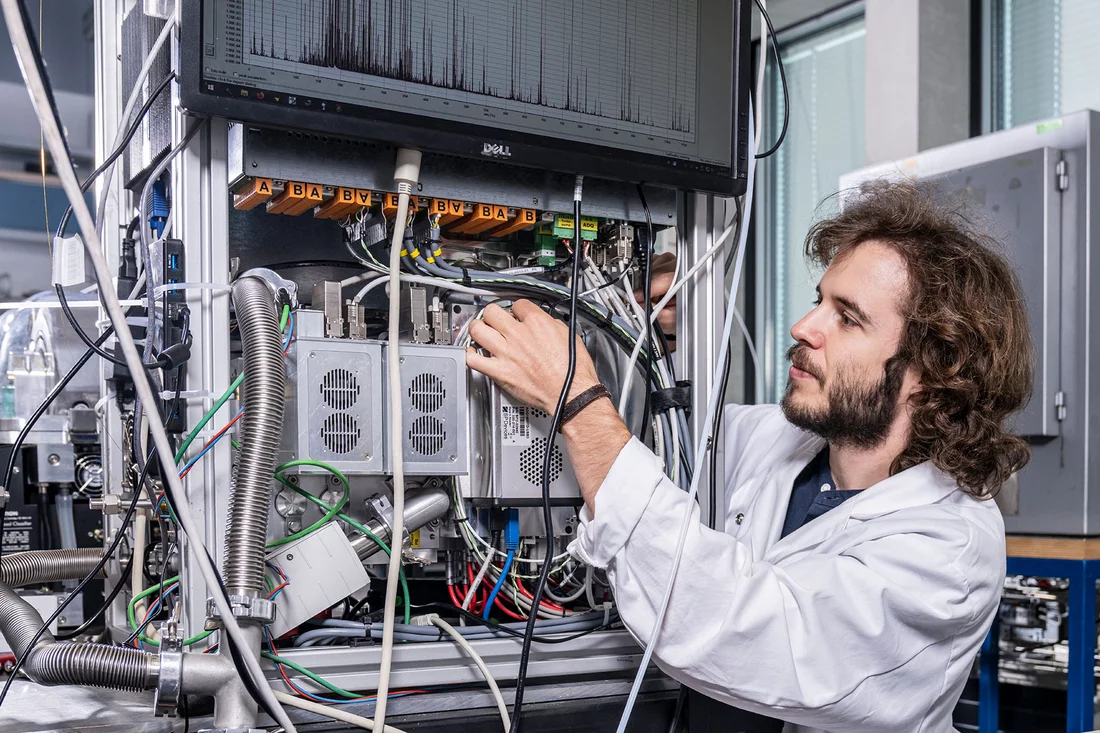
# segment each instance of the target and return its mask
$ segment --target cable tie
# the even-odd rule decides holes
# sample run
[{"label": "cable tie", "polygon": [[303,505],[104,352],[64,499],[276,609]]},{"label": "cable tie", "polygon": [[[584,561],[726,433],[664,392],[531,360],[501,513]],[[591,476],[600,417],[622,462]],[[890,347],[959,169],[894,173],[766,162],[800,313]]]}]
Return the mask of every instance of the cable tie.
[{"label": "cable tie", "polygon": [[230,292],[232,288],[230,285],[213,283],[203,283],[199,282],[191,283],[185,282],[183,283],[168,283],[155,287],[153,293],[153,297],[159,297],[170,291],[193,290],[209,290],[217,292]]},{"label": "cable tie", "polygon": [[462,271],[463,277],[463,284],[467,287],[472,287],[472,281],[470,277],[468,268],[461,266],[458,268]]},{"label": "cable tie", "polygon": [[692,382],[684,380],[676,382],[677,386],[653,390],[651,394],[651,411],[655,413],[676,409],[684,409],[687,414],[692,406]]}]

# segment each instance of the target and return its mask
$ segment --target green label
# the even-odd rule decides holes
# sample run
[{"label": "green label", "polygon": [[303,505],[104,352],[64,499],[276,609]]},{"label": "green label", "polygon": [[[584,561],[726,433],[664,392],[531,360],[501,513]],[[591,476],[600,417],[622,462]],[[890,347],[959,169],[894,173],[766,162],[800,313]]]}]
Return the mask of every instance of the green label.
[{"label": "green label", "polygon": [[1048,132],[1062,129],[1063,123],[1061,119],[1057,119],[1041,123],[1036,125],[1036,130],[1039,135]]}]

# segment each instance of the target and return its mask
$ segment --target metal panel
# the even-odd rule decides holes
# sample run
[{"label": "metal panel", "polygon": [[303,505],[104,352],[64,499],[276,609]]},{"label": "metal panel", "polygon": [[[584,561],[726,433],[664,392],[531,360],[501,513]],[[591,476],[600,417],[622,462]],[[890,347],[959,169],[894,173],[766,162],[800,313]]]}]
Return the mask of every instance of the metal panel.
[{"label": "metal panel", "polygon": [[[287,377],[294,390],[288,395],[282,457],[284,461],[297,457],[324,461],[346,474],[380,474],[384,468],[383,391],[382,346],[379,342],[302,338],[293,342],[287,358]],[[302,473],[326,473],[322,469],[300,465],[293,470]]]},{"label": "metal panel", "polygon": [[[1056,151],[1065,163],[1065,187],[1058,204],[1020,210],[1020,216],[1056,215],[1061,245],[1050,277],[1042,279],[1048,310],[1044,335],[1035,334],[1037,345],[1045,345],[1047,390],[1033,399],[1049,401],[1051,392],[1062,393],[1065,407],[1061,421],[1053,408],[1048,410],[1046,432],[1054,437],[1032,439],[1031,462],[1017,475],[1018,489],[1010,492],[1005,519],[1006,532],[1014,533],[1100,536],[1100,500],[1093,497],[1095,476],[1100,472],[1100,450],[1095,450],[1095,440],[1100,434],[1100,412],[1091,408],[1092,373],[1100,362],[1100,334],[1095,333],[1099,320],[1093,317],[1092,285],[1100,275],[1100,259],[1091,256],[1100,241],[1089,216],[1100,209],[1100,189],[1094,180],[1100,167],[1100,150],[1090,142],[1100,138],[1100,112],[1084,111],[924,152],[912,158],[871,167],[841,177],[841,190],[851,190],[865,180],[902,175],[921,178],[956,177],[961,170],[993,171],[1000,162],[1043,158],[1051,187],[1054,173],[1048,168]],[[1035,248],[1028,248],[1026,268],[1052,267],[1049,250],[1041,259]],[[1021,277],[1038,288],[1037,272],[1021,272]],[[1053,224],[1044,235],[1053,237]]]},{"label": "metal panel", "polygon": [[[404,472],[408,475],[459,475],[468,473],[467,428],[468,423],[467,384],[464,348],[450,346],[401,344],[400,371],[398,377],[401,381]],[[391,405],[386,401],[386,431],[391,430],[390,415]],[[383,364],[387,363],[386,346],[383,350]],[[387,472],[390,463],[387,453]],[[387,372],[387,379],[394,377]]]},{"label": "metal panel", "polygon": [[[246,177],[259,177],[390,191],[395,190],[393,178],[397,147],[324,135],[267,130],[238,124],[230,137],[231,161],[239,167],[230,169],[229,182],[231,187]],[[574,176],[516,166],[433,154],[424,156],[419,177],[418,193],[425,196],[475,201],[571,214]],[[645,214],[634,185],[595,178],[586,178],[584,189],[585,216],[645,221]],[[656,227],[671,225],[675,219],[675,191],[646,186],[646,195]]]},{"label": "metal panel", "polygon": [[[540,409],[528,407],[517,402],[493,384],[492,389],[492,431],[491,443],[493,451],[493,496],[506,505],[513,501],[541,504],[542,490],[542,471],[547,438],[550,434],[552,416]],[[580,490],[570,462],[565,454],[563,439],[555,445],[550,470],[550,492],[552,498],[570,500],[575,503],[580,503]]]},{"label": "metal panel", "polygon": [[992,235],[1003,243],[1020,279],[1027,305],[1029,325],[1035,349],[1035,368],[1033,394],[1029,403],[1016,420],[1016,432],[1027,437],[1052,437],[1058,434],[1054,403],[1059,386],[1061,351],[1058,302],[1061,261],[1061,192],[1057,190],[1055,168],[1062,159],[1061,150],[1041,148],[930,177],[942,183],[945,195],[961,192],[985,212]]}]

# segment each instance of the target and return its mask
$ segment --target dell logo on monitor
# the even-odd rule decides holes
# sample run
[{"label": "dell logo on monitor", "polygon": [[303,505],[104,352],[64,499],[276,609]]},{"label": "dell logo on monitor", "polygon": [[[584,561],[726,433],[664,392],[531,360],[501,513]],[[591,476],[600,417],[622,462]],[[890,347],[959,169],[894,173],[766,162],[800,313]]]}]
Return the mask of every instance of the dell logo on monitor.
[{"label": "dell logo on monitor", "polygon": [[484,142],[482,150],[482,155],[490,157],[505,158],[511,157],[509,146],[497,143]]}]

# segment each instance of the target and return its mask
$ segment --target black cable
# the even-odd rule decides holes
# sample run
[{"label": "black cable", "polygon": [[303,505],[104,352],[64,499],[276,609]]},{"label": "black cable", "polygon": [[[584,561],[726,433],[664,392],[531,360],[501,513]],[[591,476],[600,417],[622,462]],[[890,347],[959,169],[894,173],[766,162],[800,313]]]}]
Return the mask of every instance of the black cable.
[{"label": "black cable", "polygon": [[[764,159],[774,154],[783,142],[787,133],[790,116],[790,103],[788,86],[784,66],[779,49],[774,28],[768,13],[759,0],[754,1],[767,27],[782,86],[784,107],[783,123],[778,139],[768,150],[763,153],[755,155],[755,159]],[[757,100],[757,104],[762,104],[764,100]],[[760,41],[766,43],[767,38]],[[760,136],[761,131],[755,133]]]},{"label": "black cable", "polygon": [[[10,485],[21,448],[34,426],[83,367],[95,354],[90,348],[81,356],[70,370],[53,388],[36,410],[31,415],[11,446],[9,458],[0,488],[6,489]],[[7,511],[0,511],[0,556],[3,551],[4,517]],[[108,327],[95,343],[101,346],[113,332],[113,327]]]},{"label": "black cable", "polygon": [[[743,217],[743,205],[740,197],[735,197],[732,199],[736,208],[737,231],[740,232],[740,227],[744,226]],[[727,276],[736,261],[736,250],[731,247],[725,259],[724,271]]]},{"label": "black cable", "polygon": [[[148,476],[147,470],[141,474],[132,499],[113,539],[96,565],[82,580],[42,625],[28,644],[27,651],[32,650],[50,626],[64,611],[68,606],[100,572],[117,549],[126,533],[124,529],[133,519],[138,505],[141,488]],[[28,656],[25,652],[16,662],[4,686],[0,692],[0,705],[1,707],[11,686]],[[84,354],[90,358],[91,350]],[[153,465],[151,460],[146,467]]]},{"label": "black cable", "polygon": [[[85,180],[81,185],[81,191],[86,192],[98,176],[102,174],[126,149],[139,129],[146,115],[158,97],[176,76],[174,72],[170,72],[158,86],[149,96],[138,112],[119,145],[107,157]],[[56,233],[56,237],[63,237],[73,210],[71,203],[64,213],[60,221]]]},{"label": "black cable", "polygon": [[125,567],[122,569],[118,580],[96,613],[90,616],[75,630],[61,634],[56,634],[55,639],[59,641],[69,641],[82,635],[100,619],[121,592],[129,583],[133,560],[132,553]]},{"label": "black cable", "polygon": [[679,733],[681,719],[688,694],[688,688],[681,684],[677,696],[671,723],[669,729],[669,733]]},{"label": "black cable", "polygon": [[[531,602],[532,611],[529,616],[523,637],[510,729],[510,733],[517,733],[519,729],[531,648],[535,632],[535,626],[551,568],[554,542],[550,481],[551,462],[564,408],[574,378],[577,355],[577,309],[579,294],[583,243],[581,237],[581,187],[583,179],[578,175],[574,199],[574,219],[573,258],[568,330],[568,369],[556,405],[542,462],[542,500],[546,539],[546,552]],[[647,374],[653,369],[647,368]]]},{"label": "black cable", "polygon": [[40,539],[43,545],[43,549],[49,550],[54,549],[55,543],[49,513],[48,493],[40,485],[36,497],[36,503],[38,511],[38,520],[40,535]]},{"label": "black cable", "polygon": [[[643,186],[639,183],[636,188],[645,213],[647,228],[647,237],[643,279],[645,318],[644,326],[645,350],[647,364],[653,364],[654,348],[652,334],[653,329],[652,318],[652,263],[654,255],[654,236],[651,213],[646,198]],[[643,419],[640,439],[644,441],[647,430],[651,423],[651,397],[653,389],[653,369],[648,367],[645,371],[645,391],[642,415]]]},{"label": "black cable", "polygon": [[[96,345],[79,324],[69,304],[63,288],[60,284],[55,284],[55,290],[64,316],[82,342],[90,349],[94,350],[96,355],[109,362],[123,367],[127,366],[125,360],[117,357]],[[146,370],[150,369],[151,365],[145,365]]]}]

